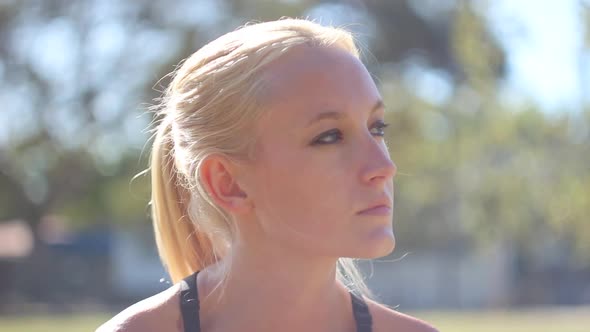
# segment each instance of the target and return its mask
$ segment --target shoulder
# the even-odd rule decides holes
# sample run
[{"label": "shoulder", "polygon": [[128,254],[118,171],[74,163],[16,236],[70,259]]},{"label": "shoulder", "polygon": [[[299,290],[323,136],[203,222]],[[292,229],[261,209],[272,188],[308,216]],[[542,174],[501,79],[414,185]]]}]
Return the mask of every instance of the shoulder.
[{"label": "shoulder", "polygon": [[144,332],[157,331],[182,331],[182,323],[179,306],[180,285],[177,283],[162,292],[140,301],[128,307],[97,328],[95,332],[133,332],[140,331]]},{"label": "shoulder", "polygon": [[366,300],[366,301],[373,318],[373,327],[375,332],[405,331],[408,332],[438,332],[438,329],[426,322],[411,316],[394,310],[384,305],[369,299]]}]

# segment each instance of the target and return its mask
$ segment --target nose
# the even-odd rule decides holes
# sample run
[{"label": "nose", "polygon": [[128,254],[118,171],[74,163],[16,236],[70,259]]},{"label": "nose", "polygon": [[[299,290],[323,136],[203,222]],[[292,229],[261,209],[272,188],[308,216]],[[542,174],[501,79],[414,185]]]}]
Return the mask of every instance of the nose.
[{"label": "nose", "polygon": [[364,153],[362,154],[364,162],[362,172],[361,171],[363,183],[378,183],[380,184],[390,180],[397,174],[397,166],[390,157],[387,147],[383,141],[375,140],[372,136],[371,140],[364,149]]}]

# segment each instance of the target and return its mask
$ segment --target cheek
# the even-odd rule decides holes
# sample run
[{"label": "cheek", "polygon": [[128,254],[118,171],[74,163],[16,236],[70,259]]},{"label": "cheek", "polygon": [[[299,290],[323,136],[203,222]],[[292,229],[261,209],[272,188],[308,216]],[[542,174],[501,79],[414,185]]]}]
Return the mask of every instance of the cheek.
[{"label": "cheek", "polygon": [[325,163],[318,165],[308,158],[298,157],[294,154],[286,155],[275,158],[271,167],[267,167],[260,175],[260,184],[262,203],[259,217],[266,228],[283,227],[290,230],[316,237],[336,234],[349,220],[352,214],[348,192],[344,179],[342,168],[335,168]]}]

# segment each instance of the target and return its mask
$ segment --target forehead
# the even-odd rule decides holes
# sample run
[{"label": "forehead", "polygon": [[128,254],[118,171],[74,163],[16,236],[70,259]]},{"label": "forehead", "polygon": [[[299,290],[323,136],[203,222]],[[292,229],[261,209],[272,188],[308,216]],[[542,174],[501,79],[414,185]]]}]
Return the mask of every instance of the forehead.
[{"label": "forehead", "polygon": [[343,112],[352,109],[371,108],[380,97],[376,87],[370,75],[358,58],[343,50],[325,47],[298,46],[276,61],[270,64],[263,76],[266,88],[263,104],[269,111],[269,117],[287,119],[303,123],[317,113],[328,110],[334,110]]}]

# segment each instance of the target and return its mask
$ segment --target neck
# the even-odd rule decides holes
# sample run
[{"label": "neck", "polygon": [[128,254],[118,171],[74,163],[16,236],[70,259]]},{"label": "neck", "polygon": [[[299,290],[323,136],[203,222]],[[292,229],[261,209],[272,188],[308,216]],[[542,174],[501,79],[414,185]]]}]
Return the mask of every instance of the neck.
[{"label": "neck", "polygon": [[[268,330],[345,331],[354,325],[349,294],[345,288],[336,278],[336,270],[337,258],[310,256],[290,253],[272,248],[244,246],[237,243],[229,255],[220,262],[204,270],[203,278],[202,311],[202,326],[207,330],[206,326],[215,327],[210,330],[252,330],[261,331]],[[222,279],[223,268],[227,268],[227,279],[222,287],[214,289],[216,283]]]}]

